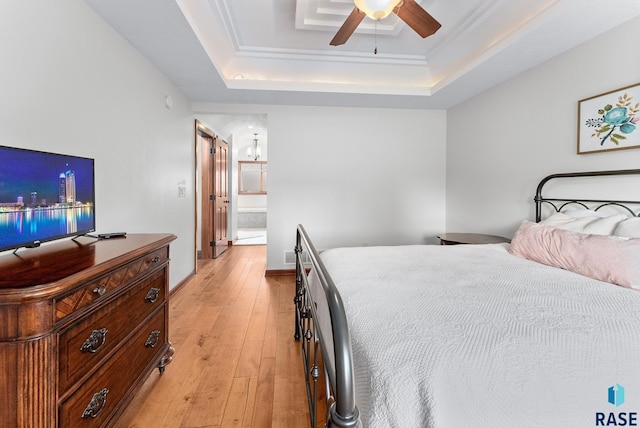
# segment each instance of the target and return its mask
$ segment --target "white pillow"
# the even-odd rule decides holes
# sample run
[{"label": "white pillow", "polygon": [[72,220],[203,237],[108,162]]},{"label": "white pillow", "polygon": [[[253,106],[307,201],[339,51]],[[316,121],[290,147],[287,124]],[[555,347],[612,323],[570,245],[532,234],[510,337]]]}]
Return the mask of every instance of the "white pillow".
[{"label": "white pillow", "polygon": [[635,238],[640,238],[640,217],[630,217],[623,220],[619,223],[615,229],[613,234],[617,236]]},{"label": "white pillow", "polygon": [[578,209],[574,210],[564,211],[563,214],[565,214],[573,218],[594,217],[601,217],[599,218],[607,217],[607,214],[592,210],[586,209]]},{"label": "white pillow", "polygon": [[601,235],[612,235],[619,223],[628,217],[622,214],[604,217],[587,217],[575,218],[563,213],[556,213],[541,222],[542,224],[567,230],[574,232]]}]

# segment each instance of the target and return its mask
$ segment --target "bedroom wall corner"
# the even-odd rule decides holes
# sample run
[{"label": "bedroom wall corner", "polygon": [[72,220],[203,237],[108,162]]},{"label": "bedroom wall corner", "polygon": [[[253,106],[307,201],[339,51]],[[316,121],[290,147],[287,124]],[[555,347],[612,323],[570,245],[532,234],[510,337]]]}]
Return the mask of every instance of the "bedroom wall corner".
[{"label": "bedroom wall corner", "polygon": [[533,195],[538,181],[550,173],[565,172],[637,168],[640,163],[640,149],[577,155],[577,106],[579,100],[639,82],[640,55],[612,53],[611,46],[618,46],[620,40],[638,40],[640,36],[640,18],[633,19],[515,78],[449,110],[447,136],[447,231],[489,233],[510,237],[523,219],[534,219]]}]

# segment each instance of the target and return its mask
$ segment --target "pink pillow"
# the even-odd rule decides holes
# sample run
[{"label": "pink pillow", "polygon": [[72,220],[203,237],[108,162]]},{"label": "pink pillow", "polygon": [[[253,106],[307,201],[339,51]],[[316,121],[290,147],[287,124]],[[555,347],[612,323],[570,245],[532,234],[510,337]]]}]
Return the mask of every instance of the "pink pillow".
[{"label": "pink pillow", "polygon": [[509,251],[511,254],[547,265],[564,269],[598,280],[615,284],[629,288],[640,289],[640,239],[578,233],[524,220],[513,237]]}]

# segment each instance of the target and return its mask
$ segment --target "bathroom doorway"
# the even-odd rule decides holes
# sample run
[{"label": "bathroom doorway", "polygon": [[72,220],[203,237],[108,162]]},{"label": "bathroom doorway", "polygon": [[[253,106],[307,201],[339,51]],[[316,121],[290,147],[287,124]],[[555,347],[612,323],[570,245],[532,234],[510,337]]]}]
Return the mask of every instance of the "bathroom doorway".
[{"label": "bathroom doorway", "polygon": [[266,245],[267,215],[268,175],[268,164],[266,158],[266,146],[263,142],[261,147],[257,131],[246,149],[242,148],[239,153],[246,153],[246,160],[238,160],[238,196],[237,221],[238,231],[235,245]]},{"label": "bathroom doorway", "polygon": [[[268,188],[267,180],[268,176],[267,167],[268,151],[267,114],[198,114],[198,120],[204,124],[218,136],[228,143],[228,186],[229,214],[228,237],[230,245],[265,245],[267,241],[267,229],[266,225],[267,209],[267,191],[254,194],[240,194],[240,162],[263,162],[262,174],[263,184]],[[196,230],[196,243],[200,235]]]}]

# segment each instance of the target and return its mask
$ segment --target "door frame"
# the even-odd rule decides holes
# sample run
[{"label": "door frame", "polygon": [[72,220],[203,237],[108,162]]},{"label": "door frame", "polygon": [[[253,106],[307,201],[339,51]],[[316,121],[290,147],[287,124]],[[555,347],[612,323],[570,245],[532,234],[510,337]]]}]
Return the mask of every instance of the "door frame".
[{"label": "door frame", "polygon": [[210,217],[208,213],[208,204],[205,203],[205,195],[208,192],[204,189],[205,183],[211,182],[211,177],[209,165],[209,157],[203,153],[207,150],[202,143],[204,138],[209,138],[213,140],[215,133],[196,118],[194,132],[195,158],[195,210],[196,220],[194,231],[194,252],[196,263],[196,273],[199,260],[208,260],[207,254],[211,251],[209,247],[205,245],[207,235],[211,235],[210,227],[206,226]]},{"label": "door frame", "polygon": [[[209,153],[209,148],[200,143],[205,139],[210,140],[211,149],[219,137],[214,132],[199,120],[195,119],[194,124],[195,167],[194,180],[194,187],[195,191],[194,200],[195,207],[194,248],[194,269],[197,273],[199,261],[212,259],[214,256],[213,248],[207,244],[213,241],[214,237],[213,233],[213,213],[208,196],[213,189],[205,189],[206,183],[212,183],[213,178],[212,169],[214,158]],[[227,225],[229,214],[227,211]],[[227,192],[229,191],[227,181]]]}]

